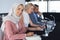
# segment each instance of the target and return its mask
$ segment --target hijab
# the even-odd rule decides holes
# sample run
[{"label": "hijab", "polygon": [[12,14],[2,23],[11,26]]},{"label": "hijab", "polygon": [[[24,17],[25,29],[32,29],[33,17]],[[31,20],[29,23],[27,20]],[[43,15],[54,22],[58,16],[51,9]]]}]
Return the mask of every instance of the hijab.
[{"label": "hijab", "polygon": [[[16,24],[18,24],[19,20],[21,17],[22,16],[17,16],[15,11],[20,4],[19,2],[19,4],[17,3],[13,5],[13,6],[9,11],[8,15],[7,16],[3,18],[3,24],[2,22],[1,30],[4,31],[5,26],[5,22],[8,20]],[[22,15],[22,14],[21,13],[21,15]]]}]

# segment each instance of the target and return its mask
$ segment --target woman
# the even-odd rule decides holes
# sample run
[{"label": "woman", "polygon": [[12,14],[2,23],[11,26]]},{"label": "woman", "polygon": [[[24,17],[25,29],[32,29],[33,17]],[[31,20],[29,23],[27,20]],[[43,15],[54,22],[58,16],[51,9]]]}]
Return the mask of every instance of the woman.
[{"label": "woman", "polygon": [[[34,9],[34,5],[31,3],[29,3],[25,5],[25,11],[23,13],[23,18],[25,26],[25,28],[26,26],[28,30],[42,30],[42,28],[40,28],[40,25],[33,24],[29,16],[29,14],[31,14],[32,13]],[[30,24],[32,26],[34,27],[32,28],[27,26]]]},{"label": "woman", "polygon": [[21,21],[20,21],[22,13],[24,8],[23,4],[15,4],[12,8],[7,16],[3,19],[3,23],[1,28],[4,33],[4,39],[2,40],[25,40],[25,37],[29,34],[25,34],[26,30],[24,26],[23,26]]},{"label": "woman", "polygon": [[[23,18],[24,24],[27,29],[27,30],[34,31],[42,30],[42,28],[40,28],[40,25],[33,24],[29,16],[29,14],[31,14],[32,13],[34,9],[34,5],[31,3],[29,3],[25,5],[25,10],[24,10],[22,18]],[[41,39],[40,35],[34,35],[30,37],[26,37],[27,40],[41,40]],[[29,23],[32,27],[28,27]]]}]

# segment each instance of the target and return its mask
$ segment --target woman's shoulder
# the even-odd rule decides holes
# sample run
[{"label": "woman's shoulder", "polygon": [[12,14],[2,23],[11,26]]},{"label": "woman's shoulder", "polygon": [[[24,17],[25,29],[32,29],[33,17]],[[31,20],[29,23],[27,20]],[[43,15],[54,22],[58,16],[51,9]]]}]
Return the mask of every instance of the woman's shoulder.
[{"label": "woman's shoulder", "polygon": [[6,20],[5,23],[9,24],[13,24],[14,23],[9,20]]},{"label": "woman's shoulder", "polygon": [[23,11],[23,15],[27,15],[26,16],[29,14],[25,11]]}]

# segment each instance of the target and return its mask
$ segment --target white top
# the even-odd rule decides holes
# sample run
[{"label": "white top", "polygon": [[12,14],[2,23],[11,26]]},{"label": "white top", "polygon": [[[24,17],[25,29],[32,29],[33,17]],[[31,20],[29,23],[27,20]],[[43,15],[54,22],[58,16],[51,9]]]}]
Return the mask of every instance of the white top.
[{"label": "white top", "polygon": [[24,11],[23,14],[24,19],[24,23],[25,27],[28,27],[29,21],[29,17],[28,13]]}]

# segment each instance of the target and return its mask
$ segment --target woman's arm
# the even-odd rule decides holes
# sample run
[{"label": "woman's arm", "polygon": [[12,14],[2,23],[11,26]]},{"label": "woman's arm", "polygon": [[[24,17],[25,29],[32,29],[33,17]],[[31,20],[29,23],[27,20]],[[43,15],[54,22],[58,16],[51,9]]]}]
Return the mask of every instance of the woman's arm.
[{"label": "woman's arm", "polygon": [[7,21],[6,20],[5,27],[5,31],[4,31],[6,35],[7,35],[10,40],[20,39],[24,39],[26,36],[26,34],[14,34],[12,29],[11,22]]},{"label": "woman's arm", "polygon": [[35,27],[39,27],[40,25],[33,24],[30,18],[29,19],[30,22],[29,22],[31,26]]},{"label": "woman's arm", "polygon": [[38,30],[43,30],[43,27],[42,29],[40,25],[33,24],[30,18],[29,17],[30,21],[30,25],[33,26],[26,29],[31,30],[35,30],[33,31]]},{"label": "woman's arm", "polygon": [[22,31],[19,33],[23,32],[21,33],[24,33],[28,30],[25,28],[24,21],[23,15],[22,15],[19,22],[19,26],[20,26]]}]

